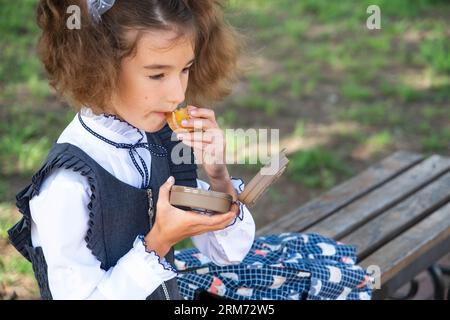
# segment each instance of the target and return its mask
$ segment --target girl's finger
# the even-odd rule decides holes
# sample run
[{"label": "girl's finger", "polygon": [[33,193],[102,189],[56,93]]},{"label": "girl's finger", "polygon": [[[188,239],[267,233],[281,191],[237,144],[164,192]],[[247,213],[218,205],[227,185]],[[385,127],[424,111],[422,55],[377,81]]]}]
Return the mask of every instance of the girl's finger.
[{"label": "girl's finger", "polygon": [[188,108],[188,112],[191,116],[196,117],[209,119],[215,121],[215,113],[212,109],[204,108],[200,108],[192,106],[189,106]]},{"label": "girl's finger", "polygon": [[181,125],[184,127],[197,129],[206,130],[210,129],[217,128],[217,125],[215,121],[208,119],[196,118],[192,118],[190,119],[186,119],[181,122]]},{"label": "girl's finger", "polygon": [[216,224],[213,226],[211,231],[216,231],[225,229],[227,227],[232,224],[235,219],[236,219],[234,215],[227,215],[227,219],[224,221],[220,223]]},{"label": "girl's finger", "polygon": [[207,232],[215,231],[223,229],[232,223],[235,220],[236,214],[231,211],[226,213],[221,214],[217,214],[210,216],[202,215],[198,213],[193,213],[197,215],[197,218],[191,220],[190,222],[195,223],[195,227],[192,228],[193,232],[198,235]]},{"label": "girl's finger", "polygon": [[219,227],[225,223],[227,223],[231,220],[235,218],[235,213],[231,211],[229,211],[229,212],[221,214],[216,214],[212,216],[209,217],[211,222],[211,227]]},{"label": "girl's finger", "polygon": [[170,192],[171,188],[175,182],[175,180],[173,176],[170,176],[166,182],[160,186],[159,193],[158,201],[158,205],[165,205],[169,204],[169,200]]}]

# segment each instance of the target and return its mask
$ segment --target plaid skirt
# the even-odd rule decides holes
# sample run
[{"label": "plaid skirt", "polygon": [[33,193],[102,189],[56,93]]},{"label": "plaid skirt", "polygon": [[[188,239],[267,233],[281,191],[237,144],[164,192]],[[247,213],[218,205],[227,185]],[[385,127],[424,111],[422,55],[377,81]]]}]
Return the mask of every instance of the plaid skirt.
[{"label": "plaid skirt", "polygon": [[187,300],[195,300],[203,292],[220,299],[243,300],[364,300],[371,299],[373,279],[360,266],[356,265],[356,248],[316,234],[290,233],[257,237],[254,242],[248,254],[240,264],[217,266],[208,258],[194,248],[175,251],[175,266],[178,272],[177,280],[181,296]]}]

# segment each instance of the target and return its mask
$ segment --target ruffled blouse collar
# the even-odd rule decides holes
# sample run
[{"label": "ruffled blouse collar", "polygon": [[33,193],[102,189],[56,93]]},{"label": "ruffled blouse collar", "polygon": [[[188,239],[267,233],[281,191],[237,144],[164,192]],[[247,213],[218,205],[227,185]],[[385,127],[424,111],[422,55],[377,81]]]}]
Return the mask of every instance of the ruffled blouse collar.
[{"label": "ruffled blouse collar", "polygon": [[91,108],[85,106],[81,108],[79,112],[83,121],[93,131],[107,139],[111,140],[117,143],[125,143],[134,144],[140,142],[144,142],[145,132],[135,127],[129,123],[117,117],[117,116],[104,113],[100,114],[95,114]]}]

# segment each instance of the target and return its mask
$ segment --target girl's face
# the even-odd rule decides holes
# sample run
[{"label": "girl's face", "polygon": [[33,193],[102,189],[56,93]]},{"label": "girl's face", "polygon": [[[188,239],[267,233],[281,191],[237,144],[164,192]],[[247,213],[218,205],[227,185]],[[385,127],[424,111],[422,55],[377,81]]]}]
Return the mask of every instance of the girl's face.
[{"label": "girl's face", "polygon": [[139,39],[136,55],[122,59],[117,91],[113,94],[111,107],[104,111],[115,115],[142,130],[153,132],[160,130],[165,124],[165,113],[173,111],[177,105],[184,101],[189,77],[189,70],[194,61],[195,56],[191,38],[183,36],[174,41],[175,33],[170,31],[158,31],[156,32],[147,32]]}]

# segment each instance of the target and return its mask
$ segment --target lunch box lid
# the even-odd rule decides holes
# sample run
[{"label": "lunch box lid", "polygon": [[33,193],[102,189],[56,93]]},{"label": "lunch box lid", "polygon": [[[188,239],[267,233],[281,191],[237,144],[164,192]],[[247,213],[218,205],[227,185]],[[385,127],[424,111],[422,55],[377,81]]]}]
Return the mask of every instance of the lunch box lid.
[{"label": "lunch box lid", "polygon": [[[287,149],[283,149],[280,153],[274,155],[270,160],[255,176],[245,187],[243,192],[239,195],[238,199],[249,207],[252,207],[256,202],[268,189],[285,171],[289,162],[288,158],[287,158],[285,153]],[[269,170],[275,163],[276,165],[274,174],[262,174],[265,172],[262,170]]]},{"label": "lunch box lid", "polygon": [[[250,209],[256,202],[268,189],[285,171],[289,162],[289,161],[285,153],[286,149],[284,149],[279,153],[274,155],[270,160],[255,176],[245,187],[243,192],[238,196],[238,200],[247,205]],[[213,201],[212,197],[232,204],[233,198],[231,194],[209,190],[205,190],[183,186],[173,185],[171,189],[171,193],[173,192],[182,196],[190,194],[195,195],[197,199],[188,199],[191,204],[197,201],[201,202],[209,200]],[[271,168],[276,172],[273,174],[263,174],[264,170],[268,170]],[[205,203],[199,203],[197,207],[201,207]],[[177,197],[178,201],[182,198]],[[275,163],[276,167],[272,168]]]},{"label": "lunch box lid", "polygon": [[226,200],[233,201],[233,197],[230,194],[208,190],[203,190],[201,189],[175,185],[171,187],[171,191],[177,192],[181,192],[194,194],[217,198]]}]

